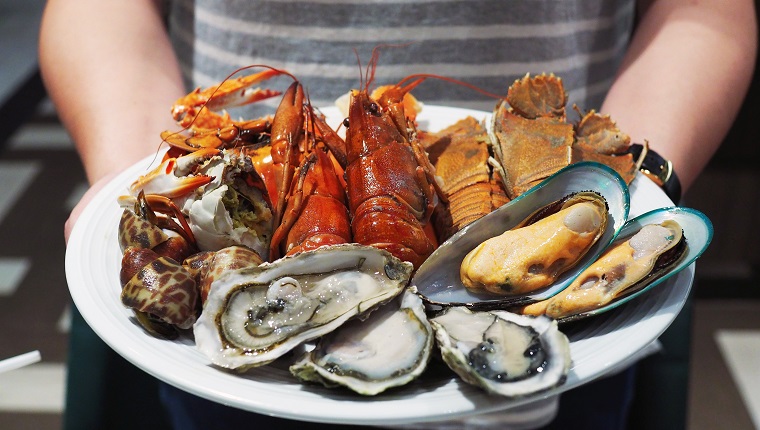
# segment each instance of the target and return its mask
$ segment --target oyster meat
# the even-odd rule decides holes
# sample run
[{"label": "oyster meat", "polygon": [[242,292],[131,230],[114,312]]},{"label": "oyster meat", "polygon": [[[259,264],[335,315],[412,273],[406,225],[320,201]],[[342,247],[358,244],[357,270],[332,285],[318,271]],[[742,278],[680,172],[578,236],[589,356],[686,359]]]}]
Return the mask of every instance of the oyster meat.
[{"label": "oyster meat", "polygon": [[304,342],[331,332],[351,318],[369,311],[399,295],[407,285],[412,269],[411,264],[402,261],[379,249],[351,244],[323,247],[317,250],[301,253],[255,267],[231,271],[212,282],[201,316],[194,326],[196,345],[215,364],[222,367],[240,369],[267,364]]},{"label": "oyster meat", "polygon": [[436,340],[445,363],[466,382],[480,387],[491,393],[517,398],[551,389],[564,383],[571,364],[569,340],[558,328],[556,321],[544,316],[537,317],[520,315],[504,311],[471,311],[464,307],[452,307],[430,320],[435,332]]},{"label": "oyster meat", "polygon": [[375,395],[389,388],[403,385],[417,378],[424,370],[429,362],[433,341],[433,330],[427,319],[422,302],[414,288],[410,287],[391,303],[373,311],[366,320],[354,319],[320,339],[315,349],[307,353],[296,363],[290,367],[291,373],[301,380],[320,383],[329,387],[342,385],[362,395]]},{"label": "oyster meat", "polygon": [[496,237],[486,240],[466,255],[461,264],[462,283],[469,289],[501,295],[513,295],[530,293],[549,286],[564,272],[572,267],[580,260],[605,232],[607,226],[608,210],[604,197],[594,192],[580,192],[568,196],[541,209],[529,217],[524,222]]}]

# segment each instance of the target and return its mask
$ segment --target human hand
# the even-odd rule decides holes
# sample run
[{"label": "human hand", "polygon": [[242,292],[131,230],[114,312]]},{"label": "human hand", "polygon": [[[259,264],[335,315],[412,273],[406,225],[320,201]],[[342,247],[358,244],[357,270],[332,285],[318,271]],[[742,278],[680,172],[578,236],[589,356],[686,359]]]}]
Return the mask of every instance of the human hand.
[{"label": "human hand", "polygon": [[64,226],[64,237],[67,244],[69,239],[69,238],[76,222],[81,214],[89,203],[100,190],[116,176],[120,172],[113,172],[103,177],[92,184],[72,210]]}]

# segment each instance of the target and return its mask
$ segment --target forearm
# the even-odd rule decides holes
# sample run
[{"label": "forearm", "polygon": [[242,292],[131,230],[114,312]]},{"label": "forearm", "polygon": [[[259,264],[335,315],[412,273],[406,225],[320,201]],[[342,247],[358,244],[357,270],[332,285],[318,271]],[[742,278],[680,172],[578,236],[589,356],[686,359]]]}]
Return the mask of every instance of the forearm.
[{"label": "forearm", "polygon": [[637,142],[648,141],[653,149],[671,161],[686,191],[717,149],[734,121],[750,83],[755,61],[758,38],[753,0],[665,1],[654,1],[642,10],[642,19],[620,72],[601,110],[609,115]]},{"label": "forearm", "polygon": [[158,149],[162,130],[176,128],[170,114],[170,106],[184,91],[177,61],[165,31],[157,5],[151,0],[110,1],[92,0],[49,0],[44,13],[40,36],[40,66],[45,85],[63,123],[71,135],[82,158],[88,179],[92,183],[114,171],[119,171]]}]

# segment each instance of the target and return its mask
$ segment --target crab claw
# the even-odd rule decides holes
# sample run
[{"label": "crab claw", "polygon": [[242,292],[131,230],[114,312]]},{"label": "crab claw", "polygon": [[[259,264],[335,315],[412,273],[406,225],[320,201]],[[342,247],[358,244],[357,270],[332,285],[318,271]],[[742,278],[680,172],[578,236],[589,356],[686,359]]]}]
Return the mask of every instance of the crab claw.
[{"label": "crab claw", "polygon": [[129,188],[130,194],[136,196],[141,190],[146,194],[153,194],[173,198],[184,196],[192,192],[198,188],[211,182],[215,177],[206,175],[190,175],[192,168],[204,161],[220,153],[220,151],[212,148],[204,148],[182,157],[166,159],[158,166],[132,183]]},{"label": "crab claw", "polygon": [[244,105],[280,95],[282,92],[267,89],[251,88],[255,84],[269,79],[283,73],[282,71],[274,69],[268,69],[258,73],[223,82],[218,88],[217,94],[210,97],[206,107],[212,110],[219,110],[224,108]]},{"label": "crab claw", "polygon": [[269,131],[271,125],[269,117],[260,118],[246,121],[237,122],[230,120],[228,115],[224,115],[219,122],[209,121],[210,117],[204,115],[204,120],[200,125],[198,121],[193,125],[200,127],[195,129],[190,134],[172,131],[163,131],[160,138],[171,147],[188,152],[192,152],[202,148],[222,149],[228,147],[233,147],[255,142],[257,136],[262,136]]}]

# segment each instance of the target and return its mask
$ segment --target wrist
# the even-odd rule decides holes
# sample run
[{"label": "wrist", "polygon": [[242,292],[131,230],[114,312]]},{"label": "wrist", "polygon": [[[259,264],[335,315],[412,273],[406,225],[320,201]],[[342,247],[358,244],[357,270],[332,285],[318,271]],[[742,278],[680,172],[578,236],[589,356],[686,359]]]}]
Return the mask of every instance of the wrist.
[{"label": "wrist", "polygon": [[680,181],[674,169],[672,162],[649,148],[646,142],[642,144],[633,143],[629,150],[636,161],[637,167],[642,173],[662,188],[668,197],[676,204],[680,202],[682,190]]}]

